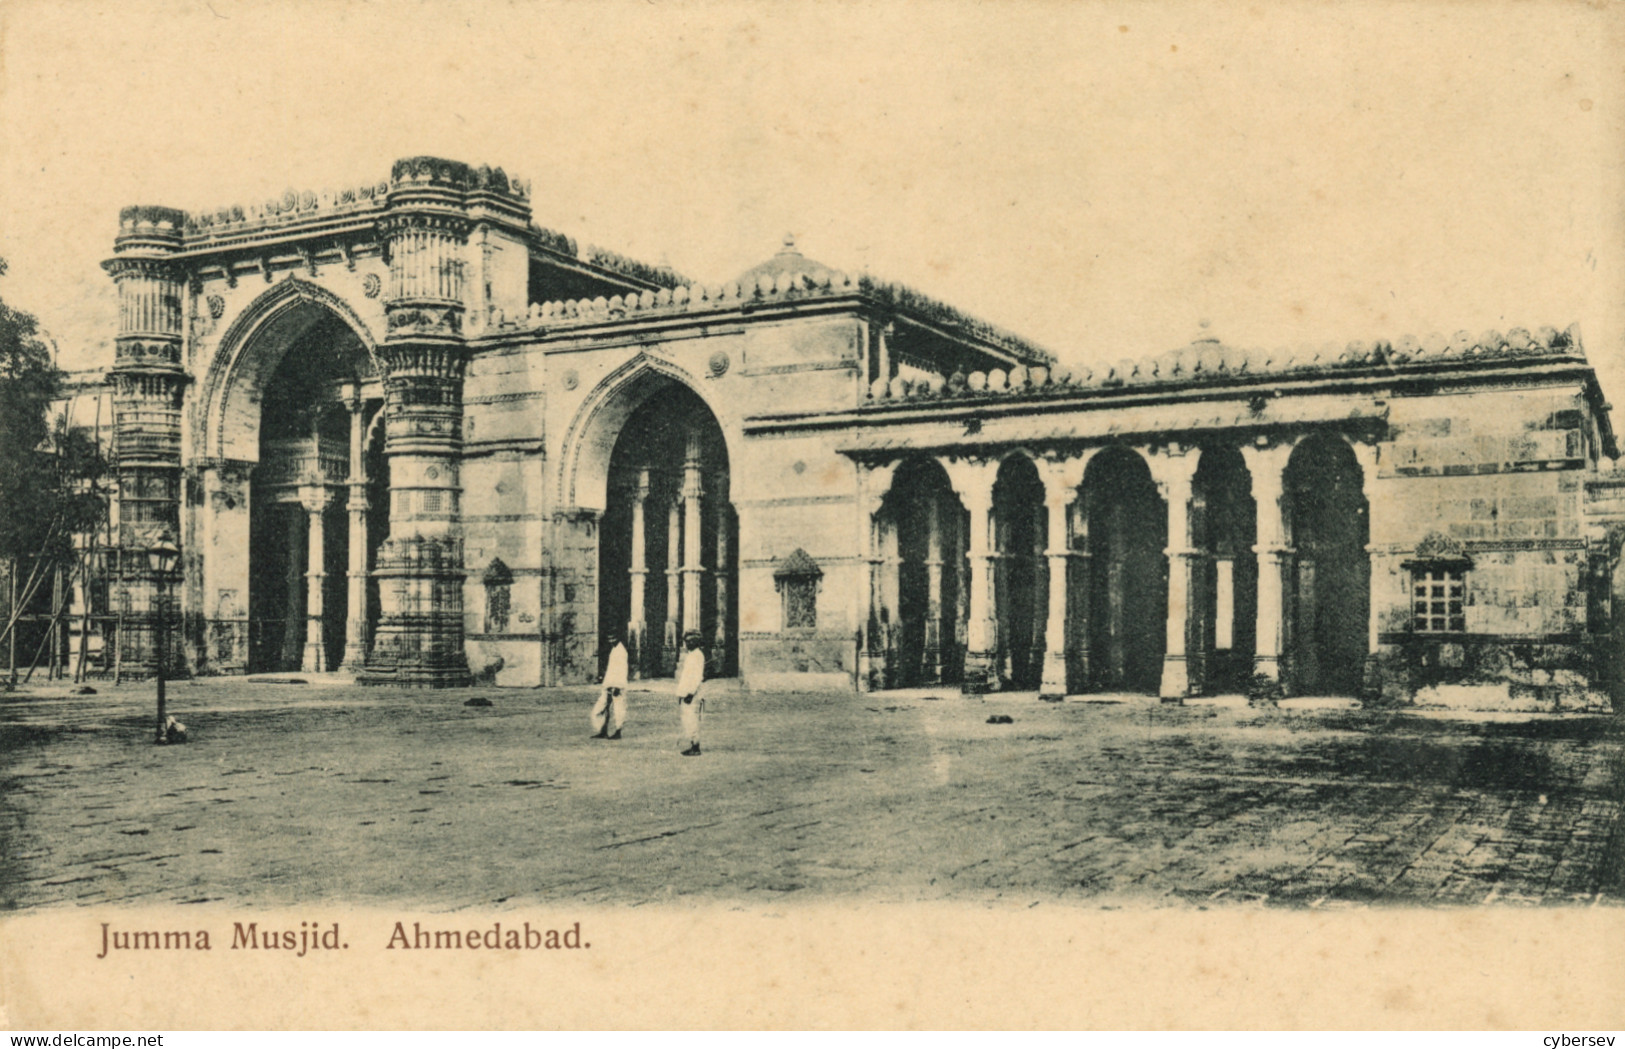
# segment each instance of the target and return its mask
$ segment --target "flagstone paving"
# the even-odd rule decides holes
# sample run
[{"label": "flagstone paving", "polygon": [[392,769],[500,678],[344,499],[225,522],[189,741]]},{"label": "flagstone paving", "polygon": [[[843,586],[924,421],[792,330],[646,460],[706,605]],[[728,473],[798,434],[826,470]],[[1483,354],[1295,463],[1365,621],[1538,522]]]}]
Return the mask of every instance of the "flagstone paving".
[{"label": "flagstone paving", "polygon": [[1319,707],[1262,711],[1234,705],[1161,706],[1151,701],[1041,703],[1029,696],[715,694],[707,706],[702,757],[679,756],[675,705],[669,694],[636,690],[622,741],[588,739],[588,689],[416,692],[219,679],[170,685],[172,711],[191,727],[188,745],[151,745],[150,685],[98,686],[97,696],[68,696],[60,686],[0,697],[0,907],[123,903],[401,903],[442,910],[551,899],[632,906],[683,899],[753,905],[772,900],[1051,900],[1118,905],[1349,907],[1382,904],[1588,905],[1625,903],[1624,742],[1614,718],[1587,715],[1474,718]]}]

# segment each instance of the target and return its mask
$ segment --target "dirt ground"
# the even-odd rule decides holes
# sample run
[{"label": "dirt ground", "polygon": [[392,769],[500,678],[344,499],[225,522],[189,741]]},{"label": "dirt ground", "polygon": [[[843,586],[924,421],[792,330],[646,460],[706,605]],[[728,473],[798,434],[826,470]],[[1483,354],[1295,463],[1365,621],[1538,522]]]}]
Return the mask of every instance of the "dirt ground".
[{"label": "dirt ground", "polygon": [[7,908],[118,903],[403,903],[440,911],[541,900],[628,907],[679,899],[750,904],[776,900],[970,901],[1337,907],[1377,904],[1617,904],[1625,900],[1621,730],[1612,717],[1578,715],[1479,717],[1364,711],[1340,703],[1264,711],[1228,703],[1166,706],[1139,697],[1044,704],[1029,696],[714,693],[707,703],[702,756],[680,757],[675,704],[668,692],[633,691],[623,740],[589,739],[587,689],[418,692],[214,679],[170,685],[170,708],[191,730],[186,746],[152,746],[152,685],[137,683],[76,697],[55,686],[0,698],[0,904]]}]

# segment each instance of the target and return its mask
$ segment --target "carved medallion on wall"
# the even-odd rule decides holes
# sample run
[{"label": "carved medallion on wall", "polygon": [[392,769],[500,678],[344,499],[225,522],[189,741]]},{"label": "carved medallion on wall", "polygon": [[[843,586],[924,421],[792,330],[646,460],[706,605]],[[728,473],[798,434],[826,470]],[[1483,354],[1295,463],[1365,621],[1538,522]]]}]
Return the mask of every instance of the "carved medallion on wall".
[{"label": "carved medallion on wall", "polygon": [[580,378],[579,373],[574,369],[568,369],[563,373],[562,380],[563,385],[566,390],[574,390],[579,386]]},{"label": "carved medallion on wall", "polygon": [[207,297],[207,303],[208,311],[211,317],[218,319],[222,317],[225,310],[225,302],[222,296],[216,294],[212,294]]},{"label": "carved medallion on wall", "polygon": [[713,378],[720,377],[726,373],[731,363],[729,356],[726,352],[719,350],[711,355],[708,362],[709,372]]},{"label": "carved medallion on wall", "polygon": [[378,275],[374,273],[368,273],[363,276],[362,283],[364,295],[368,298],[377,298],[381,291],[381,281]]}]

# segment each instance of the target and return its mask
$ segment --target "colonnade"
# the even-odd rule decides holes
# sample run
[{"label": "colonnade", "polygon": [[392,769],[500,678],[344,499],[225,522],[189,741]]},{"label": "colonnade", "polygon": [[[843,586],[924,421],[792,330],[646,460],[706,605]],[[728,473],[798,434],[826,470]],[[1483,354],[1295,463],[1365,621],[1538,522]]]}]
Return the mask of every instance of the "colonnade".
[{"label": "colonnade", "polygon": [[[291,665],[297,658],[302,673],[321,673],[331,671],[360,672],[368,653],[368,536],[370,505],[366,464],[367,405],[355,387],[347,392],[344,403],[348,416],[347,470],[343,481],[335,481],[325,468],[321,453],[320,412],[313,417],[309,454],[299,456],[299,470],[293,482],[271,497],[298,516],[288,522],[286,561],[288,575],[286,627],[282,648],[284,662]],[[344,646],[338,663],[329,660],[324,628],[326,609],[326,557],[328,533],[326,514],[342,500],[348,515]]]},{"label": "colonnade", "polygon": [[[680,475],[675,484],[659,484],[655,468],[638,467],[631,500],[631,545],[628,569],[630,596],[626,637],[633,667],[640,673],[672,673],[680,657],[684,637],[698,633],[720,661],[725,660],[729,642],[731,563],[733,524],[726,488],[726,475],[718,464],[707,462],[700,429],[694,426],[686,435]],[[648,587],[664,582],[664,622],[652,624]],[[708,514],[712,520],[709,532],[715,547],[708,565],[706,546]],[[706,491],[705,476],[710,471],[716,491]],[[664,534],[652,526],[664,512]],[[664,569],[650,569],[657,561],[664,564]],[[709,601],[713,615],[704,614]],[[663,539],[664,551],[655,547]],[[704,635],[709,619],[710,636]]]},{"label": "colonnade", "polygon": [[[1084,500],[1089,465],[1104,448],[1090,448],[1064,456],[1027,458],[1042,484],[1042,504],[1036,511],[1032,547],[1012,548],[1001,527],[1013,509],[994,497],[1001,470],[1010,458],[970,458],[942,455],[913,464],[940,467],[965,515],[963,557],[946,549],[938,504],[928,506],[926,573],[929,581],[923,685],[942,681],[951,639],[941,638],[943,581],[963,578],[955,624],[963,623],[963,688],[975,692],[1009,687],[1019,660],[1010,645],[1012,636],[1032,637],[1034,652],[1025,665],[1039,664],[1038,692],[1051,700],[1088,687],[1099,676],[1090,672],[1093,557]],[[1206,663],[1217,638],[1229,635],[1204,617],[1220,619],[1234,610],[1233,555],[1221,558],[1192,535],[1203,497],[1195,483],[1204,452],[1201,446],[1171,441],[1132,449],[1144,460],[1166,513],[1166,619],[1158,695],[1171,702],[1203,690]],[[1256,508],[1254,553],[1258,564],[1252,672],[1281,682],[1294,638],[1292,603],[1304,584],[1297,578],[1287,486],[1288,468],[1298,438],[1239,445]],[[899,559],[895,524],[882,513],[902,463],[858,463],[858,537],[868,576],[857,585],[858,679],[862,688],[896,685],[898,676],[886,665],[897,626]],[[1012,622],[1014,597],[1001,582],[1020,558],[1031,563],[1033,624]],[[1375,445],[1352,443],[1368,504],[1377,463]],[[1367,618],[1367,656],[1377,650],[1379,599],[1372,593]],[[1107,611],[1123,599],[1118,580],[1107,579]],[[1114,629],[1105,650],[1141,643]]]}]

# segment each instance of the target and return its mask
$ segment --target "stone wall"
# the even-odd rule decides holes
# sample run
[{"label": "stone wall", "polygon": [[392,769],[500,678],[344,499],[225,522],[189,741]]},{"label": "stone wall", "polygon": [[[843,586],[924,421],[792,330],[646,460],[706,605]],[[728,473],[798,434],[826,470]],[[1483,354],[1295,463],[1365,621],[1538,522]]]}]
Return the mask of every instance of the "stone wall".
[{"label": "stone wall", "polygon": [[[1570,389],[1483,390],[1394,399],[1374,497],[1373,571],[1380,632],[1375,685],[1391,698],[1414,697],[1416,702],[1483,708],[1557,709],[1600,706],[1608,699],[1595,685],[1593,634],[1606,626],[1593,621],[1593,575],[1583,512],[1584,485],[1597,469],[1587,436],[1590,423],[1585,400]],[[1441,552],[1464,559],[1466,597],[1463,632],[1427,633],[1413,627],[1412,575]]]}]

